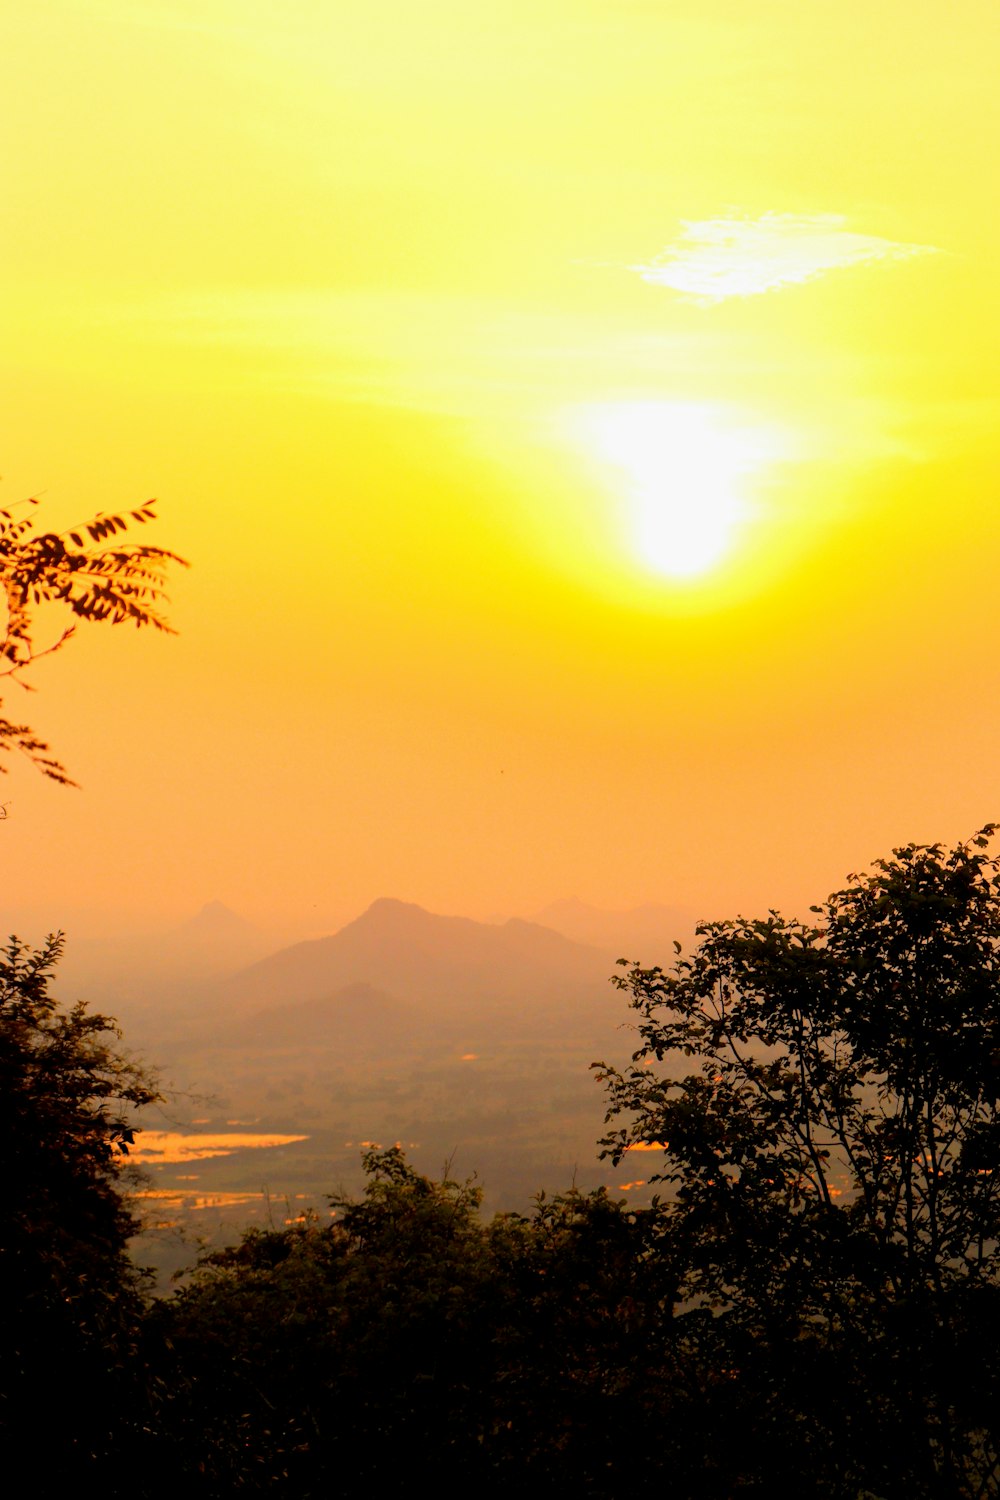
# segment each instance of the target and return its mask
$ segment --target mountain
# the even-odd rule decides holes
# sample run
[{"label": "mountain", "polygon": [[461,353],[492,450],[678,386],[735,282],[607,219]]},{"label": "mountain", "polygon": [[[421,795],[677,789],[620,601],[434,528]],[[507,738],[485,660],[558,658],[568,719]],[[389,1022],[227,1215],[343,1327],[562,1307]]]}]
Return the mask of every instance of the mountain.
[{"label": "mountain", "polygon": [[369,983],[355,983],[324,997],[267,1007],[231,1029],[230,1041],[240,1046],[273,1049],[300,1049],[304,1045],[349,1049],[353,1055],[366,1047],[384,1049],[386,1036],[391,1035],[397,1044],[406,1044],[414,1038],[420,1026],[411,1009]]},{"label": "mountain", "polygon": [[154,931],[127,930],[103,939],[70,937],[58,977],[59,992],[68,998],[86,1000],[100,1010],[110,1010],[131,1029],[138,1024],[145,1034],[147,1018],[156,1019],[198,999],[206,986],[214,986],[224,974],[243,968],[269,951],[269,940],[255,927],[219,901],[209,902],[189,919],[169,929]]},{"label": "mountain", "polygon": [[695,915],[679,907],[650,904],[624,911],[603,910],[573,898],[554,902],[535,915],[534,920],[576,942],[600,948],[613,956],[639,960],[644,966],[667,965],[674,956],[673,941],[678,940],[686,947],[690,945],[696,923]]},{"label": "mountain", "polygon": [[515,1025],[527,1035],[567,1024],[606,1027],[608,1017],[620,1015],[622,1005],[608,982],[612,967],[606,953],[577,943],[541,925],[516,919],[497,925],[431,913],[413,904],[383,897],[335,935],[282,949],[226,980],[220,990],[236,1015],[246,1015],[251,1008],[325,1001],[348,986],[364,984],[397,998],[429,1021]]},{"label": "mountain", "polygon": [[256,938],[256,928],[221,901],[216,899],[205,903],[197,913],[173,929],[176,933],[185,935],[193,940],[216,941],[246,941]]},{"label": "mountain", "polygon": [[175,964],[194,974],[217,972],[243,966],[264,955],[268,946],[267,941],[256,927],[217,899],[202,906],[198,913],[162,936],[158,943],[162,950],[173,954]]}]

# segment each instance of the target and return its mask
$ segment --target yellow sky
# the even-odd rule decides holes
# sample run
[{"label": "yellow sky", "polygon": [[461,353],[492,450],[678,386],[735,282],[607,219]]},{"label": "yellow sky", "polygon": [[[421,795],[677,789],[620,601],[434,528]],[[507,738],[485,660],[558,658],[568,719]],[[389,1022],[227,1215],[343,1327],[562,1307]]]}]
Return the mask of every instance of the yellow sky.
[{"label": "yellow sky", "polygon": [[7,706],[48,736],[84,789],[62,791],[17,765],[2,784],[4,897],[11,920],[174,919],[217,896],[249,915],[328,930],[383,893],[474,916],[528,911],[569,893],[608,907],[662,899],[711,915],[807,902],[895,842],[961,836],[999,814],[995,677],[1000,220],[994,212],[1000,16],[994,1],[505,0],[501,3],[310,0],[39,0],[5,8],[2,89],[4,125],[3,499],[44,492],[52,526],[159,495],[157,539],[194,563],[172,588],[176,640],[92,629],[36,672],[37,697]]}]

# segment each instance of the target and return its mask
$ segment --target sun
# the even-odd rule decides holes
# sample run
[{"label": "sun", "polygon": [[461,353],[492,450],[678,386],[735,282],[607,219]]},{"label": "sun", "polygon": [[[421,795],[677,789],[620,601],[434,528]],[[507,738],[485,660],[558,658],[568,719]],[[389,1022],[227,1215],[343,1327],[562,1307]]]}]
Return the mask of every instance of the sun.
[{"label": "sun", "polygon": [[723,409],[706,404],[649,400],[601,403],[578,411],[574,425],[591,451],[627,474],[631,519],[631,546],[646,566],[661,575],[679,581],[697,579],[722,563],[732,551],[740,532],[753,517],[750,479],[774,454],[773,438],[764,427],[737,425]]}]

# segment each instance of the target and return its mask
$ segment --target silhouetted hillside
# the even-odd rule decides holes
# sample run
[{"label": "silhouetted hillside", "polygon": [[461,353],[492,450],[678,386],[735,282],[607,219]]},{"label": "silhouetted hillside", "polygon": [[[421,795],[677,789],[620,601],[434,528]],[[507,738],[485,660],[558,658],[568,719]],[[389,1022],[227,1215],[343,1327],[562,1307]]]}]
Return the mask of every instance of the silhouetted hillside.
[{"label": "silhouetted hillside", "polygon": [[573,1020],[591,1029],[622,1010],[608,981],[612,966],[605,952],[580,945],[549,929],[518,919],[495,925],[430,913],[415,904],[381,898],[357,919],[330,937],[293,945],[259,961],[225,982],[223,996],[240,1012],[260,1006],[325,1002],[346,986],[367,985],[391,995],[431,1021],[466,1020],[472,1015],[518,1025],[532,1031]]}]

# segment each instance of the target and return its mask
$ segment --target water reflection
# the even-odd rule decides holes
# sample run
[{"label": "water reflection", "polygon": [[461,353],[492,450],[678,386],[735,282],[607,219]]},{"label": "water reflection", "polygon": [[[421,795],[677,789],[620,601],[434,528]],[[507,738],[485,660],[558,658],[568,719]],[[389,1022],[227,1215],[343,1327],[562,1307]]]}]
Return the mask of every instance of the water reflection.
[{"label": "water reflection", "polygon": [[239,1132],[201,1133],[143,1130],[130,1152],[130,1159],[139,1165],[158,1165],[186,1163],[209,1158],[229,1156],[241,1150],[279,1147],[307,1140],[307,1135],[264,1134]]}]

